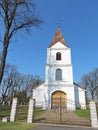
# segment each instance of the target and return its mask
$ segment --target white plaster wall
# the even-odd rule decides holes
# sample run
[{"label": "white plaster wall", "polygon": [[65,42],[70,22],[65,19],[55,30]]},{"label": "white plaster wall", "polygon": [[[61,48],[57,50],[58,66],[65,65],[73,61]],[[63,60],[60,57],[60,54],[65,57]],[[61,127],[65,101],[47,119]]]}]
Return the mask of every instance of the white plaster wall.
[{"label": "white plaster wall", "polygon": [[75,90],[74,88],[75,94],[75,98],[76,108],[79,108],[86,109],[86,105],[85,94],[85,90],[79,87],[80,86],[75,86]]},{"label": "white plaster wall", "polygon": [[58,42],[51,47],[52,48],[63,48],[61,49],[65,48],[69,48],[68,47],[59,42]]},{"label": "white plaster wall", "polygon": [[33,89],[33,98],[35,99],[36,105],[36,106],[40,107],[43,103],[45,101],[44,98],[44,90],[45,92],[44,84],[42,84]]},{"label": "white plaster wall", "polygon": [[48,94],[47,92],[48,96],[48,97],[50,100],[47,101],[49,101],[49,105],[48,108],[51,109],[51,99],[52,93],[56,91],[62,91],[66,93],[67,95],[67,109],[74,110],[75,108],[75,104],[74,106],[75,102],[74,104],[75,100],[74,95],[74,87],[75,86],[71,85],[65,87],[64,85],[62,86],[63,85],[58,85],[54,86],[56,85],[50,85],[52,86],[48,86]]},{"label": "white plaster wall", "polygon": [[[47,48],[47,58],[45,72],[45,83],[37,87],[33,90],[33,98],[37,99],[36,100],[36,105],[39,106],[43,106],[43,109],[51,109],[51,96],[53,92],[58,91],[62,91],[66,93],[67,95],[67,109],[74,110],[75,110],[75,104],[76,100],[79,104],[85,104],[85,96],[84,92],[81,88],[77,88],[79,87],[73,85],[73,71],[71,61],[71,52],[70,48],[67,47],[62,44],[62,43],[59,42],[50,48]],[[62,71],[62,81],[56,81],[55,78],[55,72],[57,68],[61,69]],[[63,58],[59,61],[60,60],[56,60],[56,54],[57,52],[61,52],[61,58]]]},{"label": "white plaster wall", "polygon": [[49,79],[49,74],[48,76],[49,71],[49,67],[50,66],[46,65],[45,72],[45,83],[47,83],[47,85],[50,80]]},{"label": "white plaster wall", "polygon": [[[50,82],[54,82],[55,80],[55,72],[57,68],[61,69],[62,71],[62,81],[65,82],[67,83],[65,84],[73,84],[73,71],[71,61],[71,52],[70,48],[67,47],[62,44],[62,43],[59,42],[57,43],[53,46],[51,48],[47,48],[47,61],[46,65],[45,78],[45,82],[49,83]],[[59,60],[56,60],[56,54],[57,52],[61,52],[61,58],[60,62]]]},{"label": "white plaster wall", "polygon": [[[66,84],[73,84],[73,80],[72,76],[73,78],[72,74],[73,76],[72,71],[72,66],[68,66],[64,67],[61,67],[62,71],[62,81],[66,82]],[[57,68],[56,67],[56,69],[57,69]]]},{"label": "white plaster wall", "polygon": [[69,66],[64,67],[60,66],[55,66],[57,65],[51,67],[47,66],[46,67],[46,71],[45,78],[45,82],[49,83],[50,82],[54,82],[55,80],[55,74],[57,68],[58,70],[58,68],[62,70],[62,82],[65,82],[67,84],[73,84],[73,77],[72,66],[71,65]]},{"label": "white plaster wall", "polygon": [[[59,42],[57,43],[53,46],[51,48],[47,48],[47,64],[61,64],[66,65],[67,63],[67,65],[71,64],[71,56],[70,52],[71,54],[71,49],[66,47],[66,46],[63,45]],[[61,52],[62,54],[62,60],[61,61],[57,61],[56,58],[56,54],[57,52]]]},{"label": "white plaster wall", "polygon": [[[73,84],[73,70],[71,65],[66,67],[64,72],[63,73],[64,81],[65,79],[68,83],[69,84]],[[63,68],[63,70],[64,70],[64,69]]]},{"label": "white plaster wall", "polygon": [[85,90],[81,89],[83,88],[78,88],[79,92],[79,101],[81,105],[82,110],[83,109],[86,109],[86,105],[85,94]]},{"label": "white plaster wall", "polygon": [[51,84],[43,84],[37,87],[33,90],[33,98],[37,99],[36,100],[36,106],[40,106],[38,107],[42,106],[45,109],[51,109],[51,96],[53,92],[58,91],[62,91],[66,93],[67,95],[67,109],[70,110],[68,109],[72,110],[76,110],[74,109],[77,108],[81,107],[82,109],[86,109],[85,95],[85,91],[82,89],[78,87],[71,84],[68,84],[68,87],[67,84],[60,84],[60,81],[59,83]]},{"label": "white plaster wall", "polygon": [[67,109],[70,110],[68,109],[73,110],[75,109],[75,104],[74,106],[75,102],[74,104],[75,100],[74,95],[74,87],[75,86],[71,85],[65,87],[63,84],[63,86],[59,85],[57,86],[53,85],[55,86],[51,85],[53,86],[48,86],[44,84],[41,85],[37,87],[33,90],[33,98],[36,99],[36,106],[39,107],[43,107],[43,109],[51,109],[51,96],[53,92],[58,91],[62,91],[66,93],[67,95]]}]

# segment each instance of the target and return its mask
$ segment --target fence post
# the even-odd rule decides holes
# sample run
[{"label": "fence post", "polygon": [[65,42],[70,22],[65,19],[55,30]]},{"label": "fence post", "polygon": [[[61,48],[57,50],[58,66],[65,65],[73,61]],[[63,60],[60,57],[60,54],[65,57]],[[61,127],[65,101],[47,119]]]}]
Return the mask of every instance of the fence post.
[{"label": "fence post", "polygon": [[91,126],[94,127],[98,127],[97,112],[96,107],[96,106],[94,101],[90,101],[90,105],[89,103],[90,107],[90,112],[91,122]]},{"label": "fence post", "polygon": [[34,110],[35,100],[31,98],[29,100],[29,107],[28,112],[27,123],[33,123],[34,121]]},{"label": "fence post", "polygon": [[16,120],[16,116],[17,108],[18,98],[13,98],[12,106],[10,116],[10,121],[14,122]]}]

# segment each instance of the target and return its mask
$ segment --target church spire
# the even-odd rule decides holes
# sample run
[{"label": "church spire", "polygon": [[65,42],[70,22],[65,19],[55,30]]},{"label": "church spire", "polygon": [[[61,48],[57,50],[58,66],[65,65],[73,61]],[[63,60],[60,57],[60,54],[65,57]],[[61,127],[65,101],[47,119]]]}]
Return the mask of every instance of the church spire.
[{"label": "church spire", "polygon": [[54,45],[58,42],[60,42],[64,45],[68,47],[68,46],[65,41],[61,32],[60,28],[58,27],[53,40],[49,47],[49,48]]}]

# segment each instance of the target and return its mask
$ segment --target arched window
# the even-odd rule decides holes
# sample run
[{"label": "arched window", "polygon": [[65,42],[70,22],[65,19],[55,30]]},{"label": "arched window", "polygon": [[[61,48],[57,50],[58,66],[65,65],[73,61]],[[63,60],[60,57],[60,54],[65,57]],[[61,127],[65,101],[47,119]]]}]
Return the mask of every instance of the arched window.
[{"label": "arched window", "polygon": [[56,76],[55,78],[58,82],[58,80],[62,80],[62,70],[61,69],[57,69],[56,72]]},{"label": "arched window", "polygon": [[56,54],[56,60],[61,60],[61,54],[62,53],[58,52]]}]

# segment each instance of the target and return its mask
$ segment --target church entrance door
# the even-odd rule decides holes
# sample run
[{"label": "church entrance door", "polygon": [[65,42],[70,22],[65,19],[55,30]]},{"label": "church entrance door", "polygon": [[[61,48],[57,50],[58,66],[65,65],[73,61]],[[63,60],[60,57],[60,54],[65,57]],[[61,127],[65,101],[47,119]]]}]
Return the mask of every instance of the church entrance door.
[{"label": "church entrance door", "polygon": [[66,93],[65,93],[61,91],[56,91],[52,93],[52,97],[51,101],[52,99],[51,103],[51,107],[52,109],[55,108],[61,108],[59,107],[64,108],[66,108]]}]

